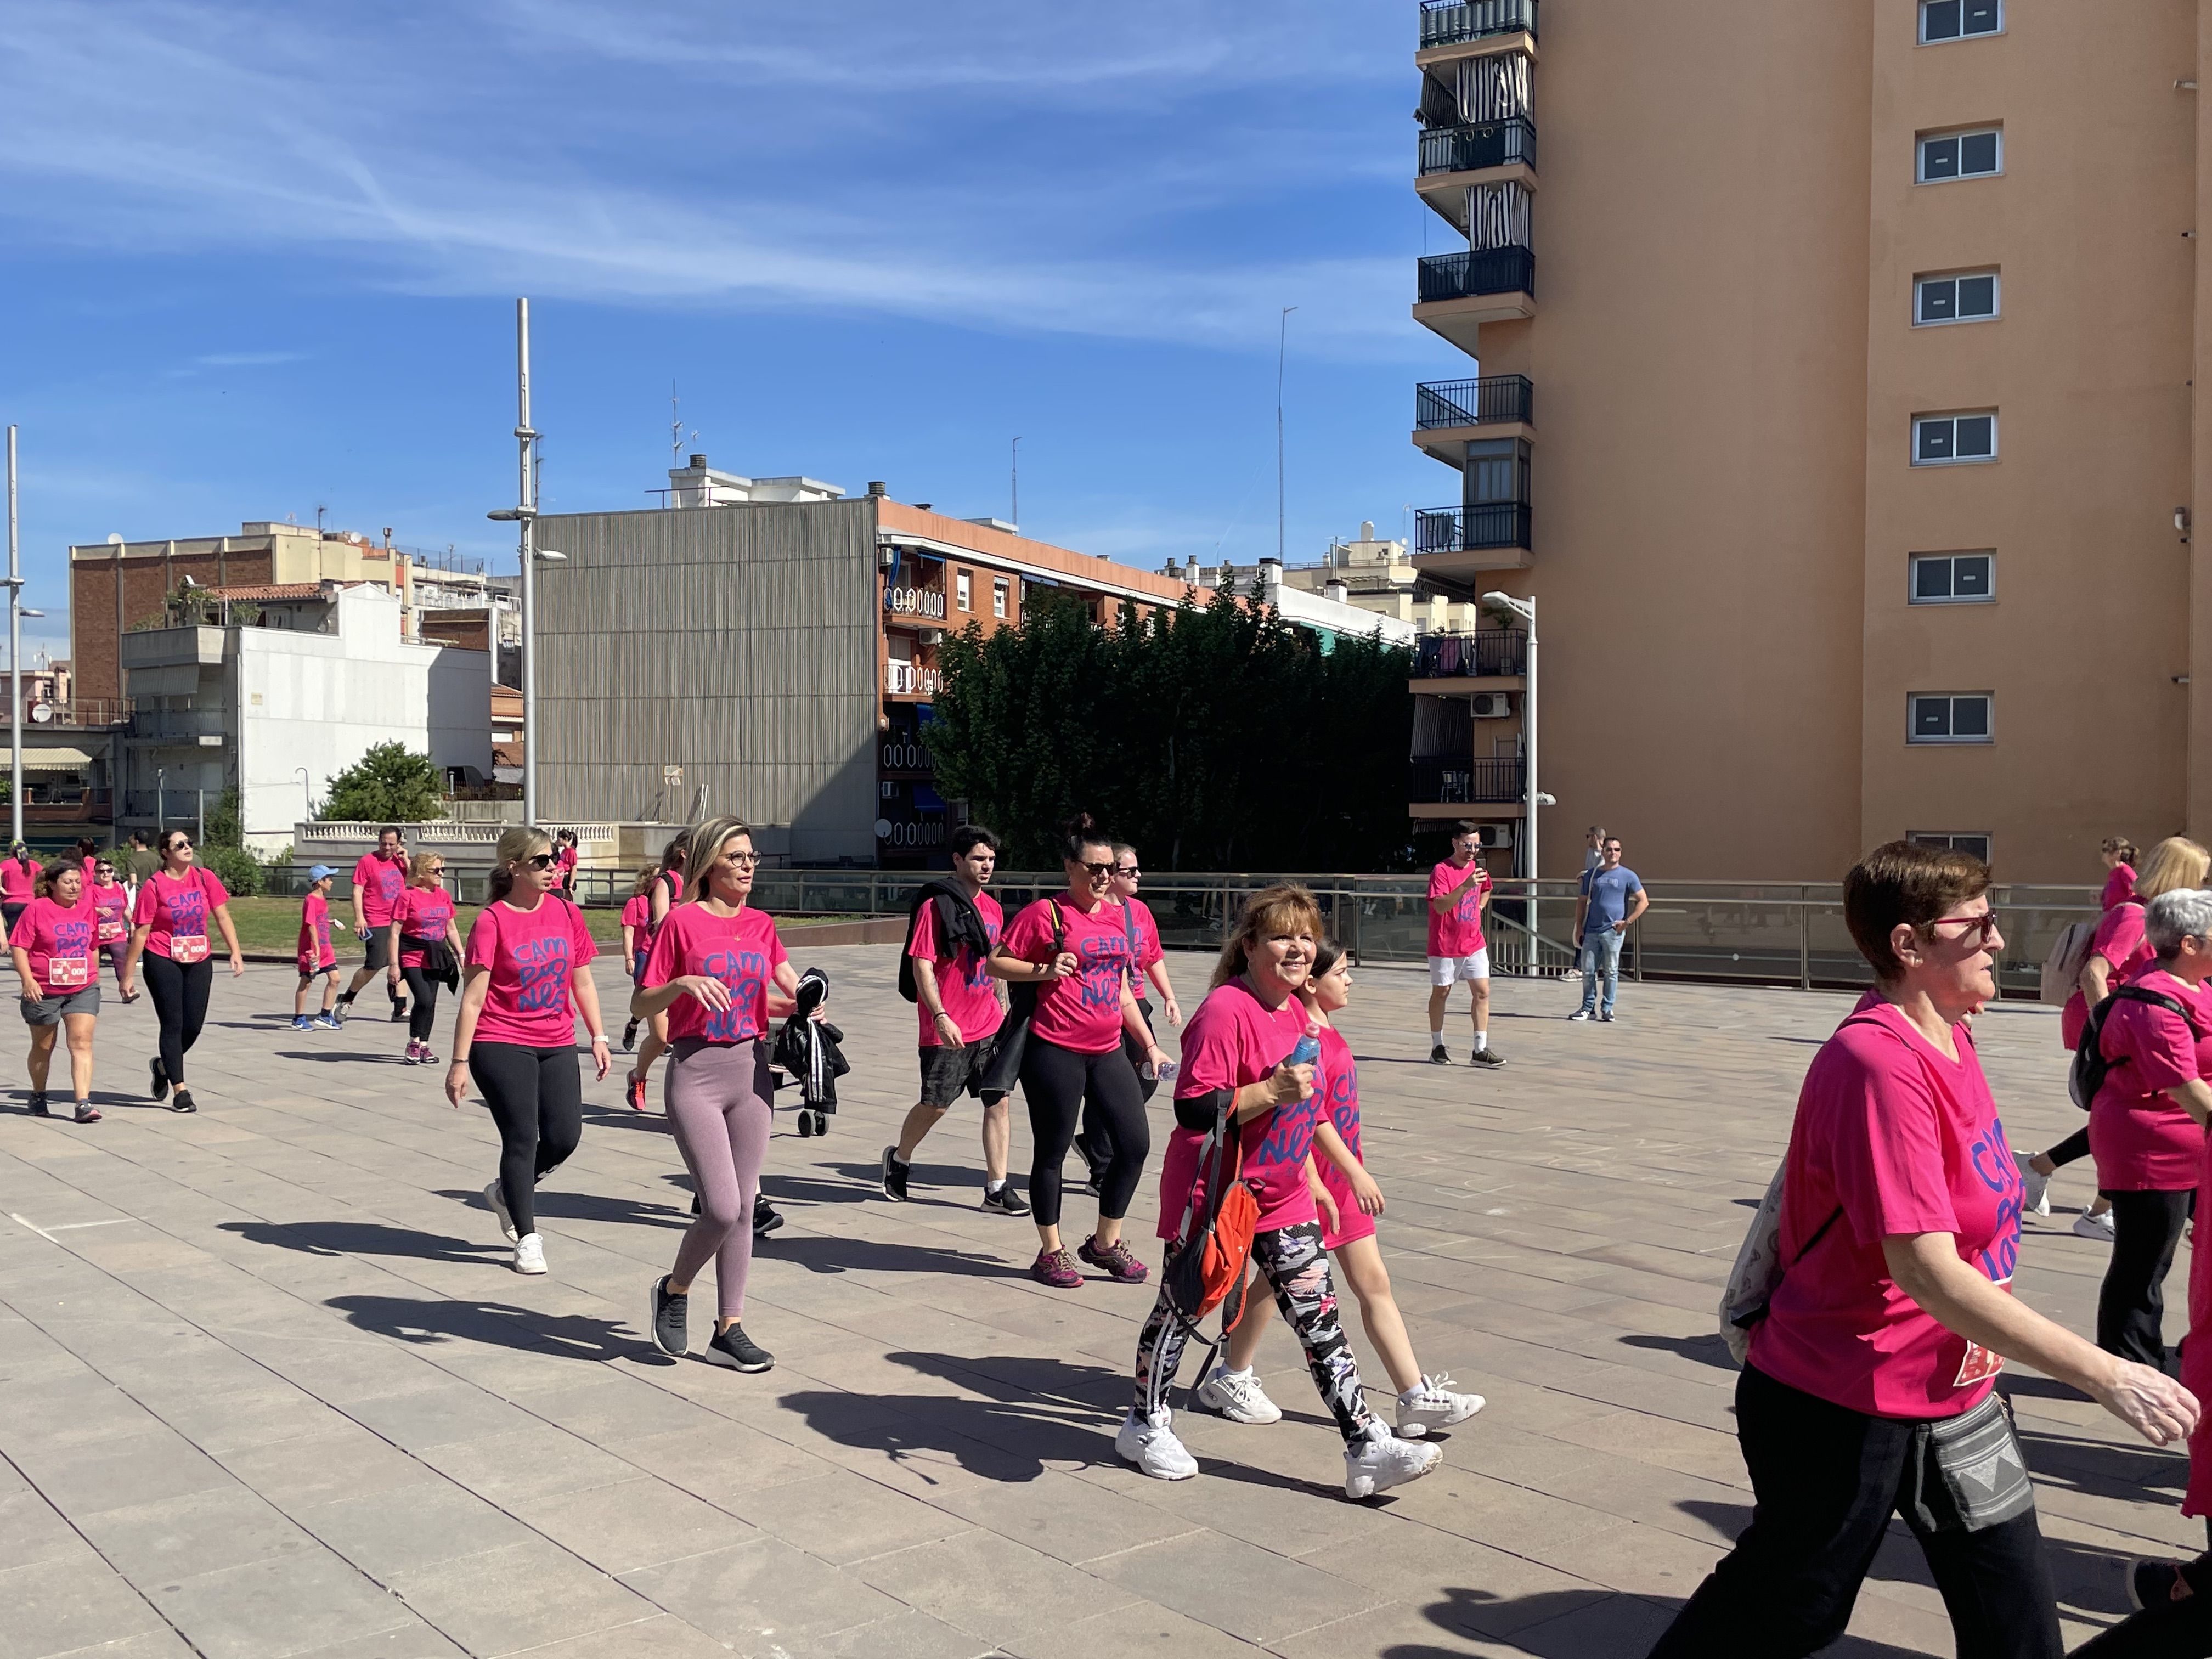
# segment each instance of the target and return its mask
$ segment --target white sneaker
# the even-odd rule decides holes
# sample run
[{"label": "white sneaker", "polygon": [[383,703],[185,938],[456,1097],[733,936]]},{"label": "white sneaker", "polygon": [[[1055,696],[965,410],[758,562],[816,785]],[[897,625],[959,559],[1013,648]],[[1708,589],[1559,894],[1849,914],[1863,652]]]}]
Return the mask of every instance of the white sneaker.
[{"label": "white sneaker", "polygon": [[1345,1450],[1346,1497],[1359,1500],[1431,1474],[1442,1463],[1442,1447],[1399,1437],[1378,1421],[1365,1443]]},{"label": "white sneaker", "polygon": [[1566,1018],[1571,1023],[1590,1022],[1593,1018],[1592,1012],[1585,1008],[1579,1008]]},{"label": "white sneaker", "polygon": [[1198,1389],[1197,1397],[1201,1404],[1232,1421],[1249,1425],[1267,1425],[1280,1421],[1282,1411],[1266,1395],[1252,1369],[1236,1373],[1219,1364]]},{"label": "white sneaker", "polygon": [[2075,1218],[2071,1229],[2075,1235],[2112,1245],[2116,1237],[2116,1224],[2110,1209],[2101,1212],[2094,1213],[2085,1212]]},{"label": "white sneaker", "polygon": [[1172,1412],[1164,1407],[1140,1419],[1133,1409],[1127,1413],[1115,1441],[1115,1452],[1149,1477],[1171,1480],[1188,1479],[1198,1473],[1199,1465],[1171,1430]]},{"label": "white sneaker", "polygon": [[2026,1212],[2046,1217],[2051,1213],[2048,1193],[2050,1178],[2037,1172],[2032,1167],[2033,1155],[2015,1152],[2014,1156],[2025,1188],[2023,1207]]},{"label": "white sneaker", "polygon": [[1402,1437],[1419,1438],[1435,1429],[1451,1427],[1480,1412],[1486,1402],[1482,1395],[1451,1392],[1449,1373],[1423,1377],[1417,1387],[1399,1396],[1396,1407],[1397,1433]]},{"label": "white sneaker", "polygon": [[536,1233],[521,1237],[516,1243],[513,1267],[516,1273],[527,1275],[542,1275],[547,1272],[541,1237]]},{"label": "white sneaker", "polygon": [[496,1216],[504,1237],[510,1242],[517,1241],[520,1237],[502,1195],[500,1182],[496,1178],[483,1190],[483,1195],[489,1206]]}]

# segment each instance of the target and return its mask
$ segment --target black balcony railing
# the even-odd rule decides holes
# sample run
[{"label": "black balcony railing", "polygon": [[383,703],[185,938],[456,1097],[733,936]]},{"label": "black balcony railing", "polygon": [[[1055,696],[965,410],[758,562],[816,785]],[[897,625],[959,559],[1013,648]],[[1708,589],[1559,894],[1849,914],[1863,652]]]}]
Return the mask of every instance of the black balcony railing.
[{"label": "black balcony railing", "polygon": [[1525,762],[1518,757],[1475,759],[1464,755],[1415,756],[1412,762],[1412,801],[1428,804],[1504,804],[1524,800],[1526,792]]},{"label": "black balcony railing", "polygon": [[1532,121],[1517,116],[1504,121],[1431,129],[1419,134],[1419,176],[1498,167],[1518,162],[1534,168],[1536,164],[1536,133]]},{"label": "black balcony railing", "polygon": [[1504,293],[1534,293],[1534,253],[1527,246],[1510,246],[1425,257],[1419,261],[1418,295],[1422,303]]},{"label": "black balcony railing", "polygon": [[1416,676],[1425,678],[1518,677],[1526,673],[1527,637],[1525,630],[1498,628],[1462,634],[1423,634],[1418,638]]},{"label": "black balcony railing", "polygon": [[1528,377],[1514,374],[1417,385],[1415,428],[1423,430],[1491,423],[1533,422],[1533,383]]},{"label": "black balcony railing", "polygon": [[1415,553],[1423,554],[1498,549],[1532,549],[1530,507],[1526,502],[1494,502],[1417,512],[1415,521]]},{"label": "black balcony railing", "polygon": [[1421,0],[1420,45],[1424,48],[1456,43],[1501,33],[1527,32],[1533,37],[1536,34],[1538,0]]}]

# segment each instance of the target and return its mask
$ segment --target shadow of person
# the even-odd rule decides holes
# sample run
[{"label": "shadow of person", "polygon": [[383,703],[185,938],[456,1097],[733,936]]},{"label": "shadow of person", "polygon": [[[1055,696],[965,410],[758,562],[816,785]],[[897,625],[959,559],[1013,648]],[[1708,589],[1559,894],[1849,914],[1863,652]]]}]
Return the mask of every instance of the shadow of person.
[{"label": "shadow of person", "polygon": [[2019,1424],[2018,1431],[2030,1468],[2040,1483],[2100,1497],[2137,1501],[2152,1490],[2172,1493],[2177,1504],[2188,1483],[2188,1459],[2182,1452],[2130,1445],[2053,1431],[2032,1424]]},{"label": "shadow of person", "polygon": [[249,1222],[221,1223],[221,1229],[256,1243],[321,1256],[375,1255],[460,1262],[484,1262],[499,1259],[491,1251],[503,1255],[509,1246],[483,1243],[377,1223],[327,1220],[290,1223]]},{"label": "shadow of person", "polygon": [[[1547,1591],[1513,1598],[1469,1587],[1447,1588],[1441,1599],[1424,1605],[1422,1613],[1439,1629],[1439,1643],[1401,1643],[1381,1650],[1382,1659],[1461,1659],[1498,1652],[1500,1642],[1539,1659],[1643,1659],[1681,1609],[1681,1598],[1638,1595],[1593,1585],[1582,1589]],[[1917,1650],[1849,1636],[1821,1650],[1824,1659],[1911,1659]]]},{"label": "shadow of person", "polygon": [[[689,1227],[689,1217],[675,1206],[645,1203],[629,1199],[541,1188],[534,1194],[533,1206],[539,1215],[562,1219],[598,1221],[680,1229]],[[481,1192],[441,1188],[434,1195],[456,1201],[485,1216],[490,1213]]]},{"label": "shadow of person", "polygon": [[817,1273],[833,1274],[853,1272],[912,1273],[928,1273],[1027,1279],[1027,1271],[998,1256],[915,1244],[824,1236],[805,1236],[775,1239],[776,1260],[793,1262]]},{"label": "shadow of person", "polygon": [[550,1315],[532,1308],[471,1299],[421,1299],[356,1294],[331,1298],[324,1304],[344,1315],[357,1328],[415,1345],[469,1342],[589,1362],[623,1359],[670,1363],[651,1344],[636,1340],[622,1322],[594,1316]]},{"label": "shadow of person", "polygon": [[1617,1339],[1623,1345],[1652,1351],[1669,1352],[1718,1369],[1733,1371],[1738,1369],[1721,1336],[1717,1333],[1688,1337],[1672,1337],[1640,1334],[1627,1334]]}]

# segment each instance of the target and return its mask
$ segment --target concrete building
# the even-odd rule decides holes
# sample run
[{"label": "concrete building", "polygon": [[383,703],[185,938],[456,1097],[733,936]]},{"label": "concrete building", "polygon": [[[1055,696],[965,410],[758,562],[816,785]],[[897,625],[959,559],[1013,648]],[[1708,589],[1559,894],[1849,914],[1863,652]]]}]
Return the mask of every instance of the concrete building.
[{"label": "concrete building", "polygon": [[[937,793],[921,732],[940,682],[939,652],[946,630],[1012,624],[1046,592],[1081,604],[1103,622],[1126,600],[1145,613],[1182,599],[1185,583],[1024,538],[1003,520],[957,519],[890,500],[878,483],[857,500],[811,480],[747,481],[712,470],[699,455],[671,474],[670,509],[548,515],[538,520],[538,542],[567,555],[538,574],[538,770],[542,815],[550,822],[674,820],[726,811],[787,833],[794,864],[917,865],[939,858],[951,805]],[[765,499],[731,495],[708,507],[700,479],[805,487],[803,493]]]},{"label": "concrete building", "polygon": [[1467,246],[1421,261],[1414,318],[1480,363],[1418,389],[1413,441],[1458,473],[1454,501],[1418,517],[1416,567],[1539,599],[1543,647],[1542,787],[1561,803],[1546,819],[1544,867],[1572,870],[1589,822],[1621,830],[1645,876],[1833,880],[1864,847],[1898,835],[1952,838],[1990,854],[2009,880],[2088,881],[2103,835],[2212,834],[2212,570],[2190,529],[2212,477],[2212,421],[2197,421],[2199,359],[2212,353],[2212,275],[2197,254],[2212,180],[2212,124],[2198,94],[2212,21],[2193,0],[2145,0],[2087,11],[2052,0],[1875,0],[1841,5],[1547,3],[1531,0],[1419,4],[1418,193]]},{"label": "concrete building", "polygon": [[1412,647],[1419,630],[1411,617],[1399,618],[1377,606],[1364,605],[1353,598],[1341,574],[1327,566],[1287,568],[1270,556],[1253,565],[1199,566],[1194,559],[1163,568],[1163,574],[1194,588],[1229,588],[1240,597],[1251,595],[1255,582],[1262,601],[1275,609],[1281,619],[1310,634],[1326,653],[1340,636],[1379,637],[1388,645]]},{"label": "concrete building", "polygon": [[[1373,522],[1366,521],[1356,539],[1333,538],[1321,563],[1279,566],[1270,558],[1254,565],[1201,566],[1194,556],[1181,566],[1169,565],[1162,572],[1198,586],[1216,587],[1232,582],[1243,592],[1255,577],[1266,575],[1284,589],[1349,605],[1401,626],[1383,630],[1393,643],[1410,643],[1418,633],[1474,629],[1480,619],[1473,588],[1417,568],[1404,541],[1376,537]],[[1322,612],[1310,618],[1320,626]]]},{"label": "concrete building", "polygon": [[237,789],[246,846],[265,854],[292,842],[294,826],[334,776],[378,744],[396,741],[479,781],[491,776],[489,653],[405,640],[401,596],[372,584],[326,582],[223,589],[229,619],[137,629],[124,635],[120,661],[133,711],[122,744],[122,829],[153,826],[163,812],[173,822]]}]

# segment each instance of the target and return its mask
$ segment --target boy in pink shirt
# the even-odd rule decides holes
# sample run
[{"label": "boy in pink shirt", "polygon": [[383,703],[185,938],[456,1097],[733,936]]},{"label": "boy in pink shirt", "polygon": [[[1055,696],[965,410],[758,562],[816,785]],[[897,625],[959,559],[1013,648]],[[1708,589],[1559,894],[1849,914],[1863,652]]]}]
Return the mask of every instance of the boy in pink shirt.
[{"label": "boy in pink shirt", "polygon": [[[334,1011],[339,990],[332,929],[343,926],[331,919],[327,901],[337,872],[332,866],[319,864],[310,868],[310,887],[304,898],[297,950],[299,981],[295,994],[293,1029],[299,1030],[341,1029]],[[319,977],[324,982],[319,1016],[309,1017],[307,1005],[313,981]]]},{"label": "boy in pink shirt", "polygon": [[1428,889],[1427,954],[1431,988],[1428,1006],[1431,1064],[1448,1065],[1450,1060],[1443,1039],[1443,1024],[1450,987],[1463,981],[1471,987],[1474,1044],[1469,1063],[1494,1070],[1507,1062],[1487,1045],[1487,1024],[1490,1004],[1490,965],[1482,915],[1492,897],[1492,882],[1480,857],[1480,829],[1472,820],[1455,823],[1450,857],[1433,866]]}]

